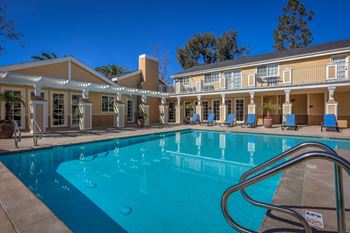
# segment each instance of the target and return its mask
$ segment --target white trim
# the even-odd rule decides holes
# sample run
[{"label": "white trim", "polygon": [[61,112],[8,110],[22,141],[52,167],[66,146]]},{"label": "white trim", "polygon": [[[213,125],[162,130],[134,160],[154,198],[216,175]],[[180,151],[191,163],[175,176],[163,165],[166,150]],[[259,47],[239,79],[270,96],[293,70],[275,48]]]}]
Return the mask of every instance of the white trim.
[{"label": "white trim", "polygon": [[[248,76],[248,87],[255,87],[256,85],[256,73],[249,73]],[[250,85],[250,79],[253,78],[253,85]]]},{"label": "white trim", "polygon": [[111,80],[115,82],[128,77],[136,74],[140,74],[141,72],[141,70],[136,70],[138,71],[131,72],[123,75],[117,76],[111,79]]},{"label": "white trim", "polygon": [[[100,108],[101,113],[112,114],[114,114],[114,105],[116,101],[116,96],[112,95],[104,94],[102,95],[101,96],[100,102],[101,104],[101,110]],[[114,100],[114,102],[113,106],[112,111],[103,111],[103,105],[102,101],[103,97],[108,97],[108,101],[110,97],[111,98],[115,99]]]},{"label": "white trim", "polygon": [[[326,80],[336,80],[338,79],[337,74],[337,65],[335,64],[327,64],[326,67]],[[330,78],[329,75],[329,71],[330,67],[334,67],[335,71],[335,75],[334,78]]]},{"label": "white trim", "polygon": [[[68,113],[67,109],[68,107],[67,92],[63,91],[50,91],[50,99],[51,103],[50,116],[50,124],[51,128],[66,127],[67,127],[68,119],[67,120]],[[54,104],[53,97],[54,94],[63,94],[64,96],[64,124],[62,125],[53,125],[53,108]]]},{"label": "white trim", "polygon": [[[24,88],[14,87],[10,87],[4,86],[6,87],[0,87],[1,94],[2,93],[4,93],[6,91],[20,91],[21,93],[21,98],[25,103],[26,95],[25,90]],[[25,129],[26,123],[25,116],[26,118],[25,104],[26,103],[22,104],[21,105],[21,126],[18,128],[23,129]],[[1,106],[1,118],[4,119],[5,117],[5,103],[2,103]]]},{"label": "white trim", "polygon": [[331,55],[337,53],[346,53],[350,51],[350,47],[346,47],[344,48],[336,49],[325,51],[320,52],[308,53],[300,55],[288,56],[283,58],[271,59],[255,62],[245,63],[237,65],[226,66],[217,68],[209,69],[198,71],[176,74],[171,76],[173,79],[176,78],[184,76],[194,75],[207,73],[212,72],[217,72],[229,70],[234,69],[244,68],[254,66],[265,65],[284,62],[310,58],[322,56]]},{"label": "white trim", "polygon": [[[245,98],[239,97],[238,98],[234,98],[234,112],[236,116],[236,119],[237,123],[243,123],[245,120],[245,114],[246,116],[245,112],[246,108],[245,102]],[[243,100],[243,121],[238,121],[237,118],[236,104],[236,100]]]},{"label": "white trim", "polygon": [[[292,69],[290,68],[284,68],[286,69],[282,71],[283,81],[283,83],[287,84],[291,84],[292,82]],[[287,83],[285,79],[286,73],[289,73],[290,79],[289,83],[288,81]]]}]

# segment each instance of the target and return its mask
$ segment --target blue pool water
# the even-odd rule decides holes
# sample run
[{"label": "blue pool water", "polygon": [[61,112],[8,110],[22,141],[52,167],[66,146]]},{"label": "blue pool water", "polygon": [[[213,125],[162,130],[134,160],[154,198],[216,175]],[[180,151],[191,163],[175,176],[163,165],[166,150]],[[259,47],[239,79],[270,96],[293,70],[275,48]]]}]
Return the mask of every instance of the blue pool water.
[{"label": "blue pool water", "polygon": [[[68,146],[64,146],[0,156],[0,160],[61,219],[75,232],[129,232],[133,233],[182,232],[202,232],[221,233],[233,231],[223,218],[220,207],[221,195],[226,188],[238,182],[241,175],[248,170],[287,149],[303,141],[321,141],[336,149],[350,149],[350,141],[315,139],[220,132],[198,131],[187,130],[173,132]],[[234,194],[229,201],[231,211],[237,222],[258,231],[266,210],[249,205],[239,194]],[[258,200],[271,202],[281,176],[280,174],[249,188],[248,193]]]}]

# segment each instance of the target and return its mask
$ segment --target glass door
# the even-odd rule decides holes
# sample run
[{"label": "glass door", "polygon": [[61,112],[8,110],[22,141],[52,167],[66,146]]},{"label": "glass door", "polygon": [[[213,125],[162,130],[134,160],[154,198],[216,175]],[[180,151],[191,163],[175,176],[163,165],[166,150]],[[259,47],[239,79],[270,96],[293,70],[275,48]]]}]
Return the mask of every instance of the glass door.
[{"label": "glass door", "polygon": [[241,123],[244,122],[244,99],[235,99],[235,110],[236,118],[237,122]]},{"label": "glass door", "polygon": [[175,122],[175,103],[169,103],[169,122]]},{"label": "glass door", "polygon": [[71,121],[72,127],[79,127],[79,118],[80,114],[79,105],[80,100],[81,102],[82,96],[78,94],[74,94],[72,95],[71,106],[71,117],[72,117]]},{"label": "glass door", "polygon": [[213,112],[215,115],[215,120],[219,120],[220,118],[220,100],[213,100]]},{"label": "glass door", "polygon": [[209,109],[208,101],[202,101],[203,111],[203,119],[201,120],[206,120],[208,119],[208,115]]},{"label": "glass door", "polygon": [[65,107],[64,94],[62,93],[53,93],[52,96],[52,125],[53,127],[62,126],[66,126],[65,115]]},{"label": "glass door", "polygon": [[127,118],[129,123],[134,122],[135,122],[135,101],[133,99],[129,99],[127,102]]},{"label": "glass door", "polygon": [[[22,114],[22,105],[23,104],[19,103],[14,105],[13,106],[9,104],[5,104],[5,117],[16,122],[18,125],[18,127],[23,129],[24,127],[24,120]],[[19,98],[22,99],[22,94],[20,90],[5,90],[5,94],[10,93],[14,96]]]}]

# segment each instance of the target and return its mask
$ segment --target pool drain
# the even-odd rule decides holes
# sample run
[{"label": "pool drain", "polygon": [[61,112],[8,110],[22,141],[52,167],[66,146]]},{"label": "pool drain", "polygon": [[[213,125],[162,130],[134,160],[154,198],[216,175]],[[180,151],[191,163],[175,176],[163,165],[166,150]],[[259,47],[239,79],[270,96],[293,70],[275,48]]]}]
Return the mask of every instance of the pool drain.
[{"label": "pool drain", "polygon": [[132,212],[132,208],[130,207],[125,207],[123,208],[122,208],[120,213],[125,216],[127,216],[131,214]]}]

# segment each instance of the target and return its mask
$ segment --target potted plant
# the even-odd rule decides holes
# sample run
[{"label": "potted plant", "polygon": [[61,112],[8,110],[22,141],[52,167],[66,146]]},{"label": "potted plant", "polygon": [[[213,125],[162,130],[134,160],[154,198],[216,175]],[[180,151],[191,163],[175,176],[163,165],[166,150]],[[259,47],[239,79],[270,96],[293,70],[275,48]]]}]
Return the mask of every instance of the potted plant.
[{"label": "potted plant", "polygon": [[263,123],[265,128],[272,128],[273,122],[273,120],[270,114],[270,112],[274,110],[278,110],[280,109],[280,105],[278,104],[274,104],[270,101],[271,102],[265,103],[263,105],[262,110],[267,114],[264,118]]},{"label": "potted plant", "polygon": [[14,105],[20,104],[24,104],[24,103],[21,99],[21,98],[14,95],[10,92],[8,92],[0,94],[0,105],[5,102],[5,119],[1,120],[0,121],[0,139],[2,139],[11,138],[13,134],[15,128],[14,127],[14,123],[12,119],[11,121],[11,112],[13,112]]},{"label": "potted plant", "polygon": [[137,124],[139,128],[143,128],[145,123],[145,117],[147,117],[147,115],[140,106],[139,108],[138,106],[137,115]]}]

